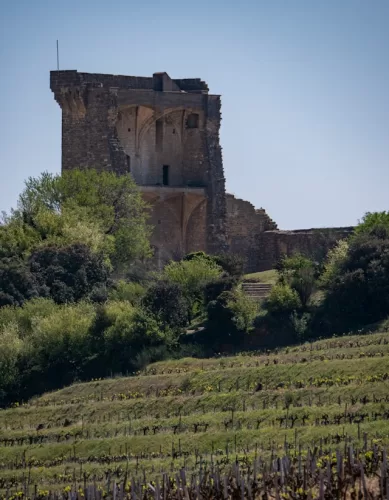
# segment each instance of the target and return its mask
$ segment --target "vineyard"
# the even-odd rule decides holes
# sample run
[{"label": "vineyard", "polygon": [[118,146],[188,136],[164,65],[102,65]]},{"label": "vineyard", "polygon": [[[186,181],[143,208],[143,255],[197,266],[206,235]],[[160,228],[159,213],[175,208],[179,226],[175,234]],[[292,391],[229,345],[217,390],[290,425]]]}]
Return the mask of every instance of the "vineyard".
[{"label": "vineyard", "polygon": [[155,363],[134,376],[93,381],[74,385],[0,412],[0,488],[4,496],[47,496],[50,492],[76,492],[80,487],[85,495],[96,499],[105,490],[122,497],[130,491],[133,498],[160,498],[158,491],[165,491],[163,498],[221,498],[236,491],[236,498],[253,497],[259,493],[294,498],[324,497],[324,491],[357,491],[379,498],[387,494],[387,463],[385,451],[389,444],[389,334],[379,333],[329,339],[266,353],[247,353],[232,357],[218,357],[210,359],[185,359]]}]

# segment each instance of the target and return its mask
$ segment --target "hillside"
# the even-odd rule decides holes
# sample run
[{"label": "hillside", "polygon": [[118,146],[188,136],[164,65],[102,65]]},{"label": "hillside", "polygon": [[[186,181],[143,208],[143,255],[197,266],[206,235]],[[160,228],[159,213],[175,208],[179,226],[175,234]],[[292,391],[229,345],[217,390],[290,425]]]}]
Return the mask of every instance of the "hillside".
[{"label": "hillside", "polygon": [[81,480],[107,481],[107,476],[118,481],[128,473],[135,477],[177,471],[184,465],[189,470],[211,462],[223,465],[236,459],[249,460],[256,454],[267,458],[272,453],[295,453],[297,449],[317,446],[324,450],[342,449],[347,441],[366,445],[374,439],[383,444],[389,444],[389,335],[385,333],[362,336],[348,336],[285,349],[265,355],[241,355],[227,358],[191,359],[155,363],[134,377],[100,380],[77,384],[32,400],[27,405],[0,411],[0,487],[28,484],[46,485],[51,489],[60,488]]}]

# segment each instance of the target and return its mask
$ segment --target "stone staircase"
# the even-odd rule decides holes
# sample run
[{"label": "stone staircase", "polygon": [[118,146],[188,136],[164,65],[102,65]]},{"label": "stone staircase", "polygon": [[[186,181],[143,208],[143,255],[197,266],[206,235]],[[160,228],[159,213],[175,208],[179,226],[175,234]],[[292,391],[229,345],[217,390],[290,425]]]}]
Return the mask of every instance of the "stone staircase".
[{"label": "stone staircase", "polygon": [[242,289],[245,294],[250,297],[256,300],[263,300],[269,295],[272,288],[272,284],[248,282],[242,284]]}]

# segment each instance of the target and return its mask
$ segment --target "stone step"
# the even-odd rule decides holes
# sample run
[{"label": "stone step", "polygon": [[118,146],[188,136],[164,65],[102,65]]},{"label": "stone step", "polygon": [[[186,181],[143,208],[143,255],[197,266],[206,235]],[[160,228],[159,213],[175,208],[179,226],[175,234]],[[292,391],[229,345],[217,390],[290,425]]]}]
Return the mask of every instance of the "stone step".
[{"label": "stone step", "polygon": [[252,290],[269,290],[273,287],[270,286],[268,287],[248,286],[244,286],[244,283],[242,286],[243,289]]},{"label": "stone step", "polygon": [[271,290],[272,286],[273,285],[262,285],[264,286],[259,285],[255,285],[247,284],[243,283],[242,286],[243,289],[248,290]]},{"label": "stone step", "polygon": [[246,283],[242,283],[242,289],[245,294],[252,299],[261,301],[269,295],[273,285],[265,283],[248,282]]}]

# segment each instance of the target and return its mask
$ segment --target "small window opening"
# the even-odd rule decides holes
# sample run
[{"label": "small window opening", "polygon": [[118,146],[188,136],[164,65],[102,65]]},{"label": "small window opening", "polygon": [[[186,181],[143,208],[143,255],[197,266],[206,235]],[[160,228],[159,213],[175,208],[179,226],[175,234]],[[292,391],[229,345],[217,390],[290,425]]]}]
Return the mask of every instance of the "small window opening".
[{"label": "small window opening", "polygon": [[131,132],[131,128],[128,128],[128,132]]},{"label": "small window opening", "polygon": [[126,155],[126,159],[127,169],[128,172],[131,172],[131,159],[129,155]]},{"label": "small window opening", "polygon": [[176,131],[175,128],[173,128],[172,132],[174,135]]},{"label": "small window opening", "polygon": [[163,184],[164,186],[168,186],[169,184],[169,166],[167,165],[163,165]]},{"label": "small window opening", "polygon": [[158,152],[162,152],[163,138],[163,121],[162,119],[158,119],[156,122],[156,151]]},{"label": "small window opening", "polygon": [[199,127],[199,114],[191,113],[193,114],[189,114],[187,120],[187,128],[193,129]]}]

